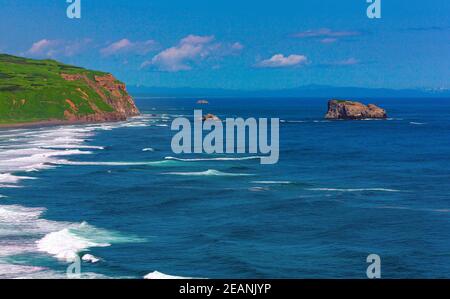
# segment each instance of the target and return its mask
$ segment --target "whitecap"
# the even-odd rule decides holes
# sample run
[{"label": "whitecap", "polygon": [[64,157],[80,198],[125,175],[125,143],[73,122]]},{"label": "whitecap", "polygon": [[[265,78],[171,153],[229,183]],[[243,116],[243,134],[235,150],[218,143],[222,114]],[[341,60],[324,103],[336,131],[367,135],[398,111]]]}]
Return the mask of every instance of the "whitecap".
[{"label": "whitecap", "polygon": [[53,164],[62,165],[71,165],[92,166],[150,166],[154,165],[155,166],[169,163],[171,162],[166,160],[158,161],[153,161],[131,162],[100,162],[92,161],[94,162],[82,161],[73,161],[63,160],[59,160],[54,162],[53,163]]},{"label": "whitecap", "polygon": [[252,187],[248,189],[249,191],[254,192],[263,192],[271,190],[269,188],[261,187]]},{"label": "whitecap", "polygon": [[58,259],[68,262],[73,262],[80,252],[82,252],[94,247],[107,247],[114,243],[140,242],[144,240],[134,237],[128,237],[122,236],[116,233],[94,227],[84,222],[77,225],[74,224],[59,231],[49,233],[36,242],[39,251],[47,253],[54,256]]},{"label": "whitecap", "polygon": [[364,188],[348,189],[328,188],[309,188],[305,190],[314,191],[322,191],[341,192],[367,192],[365,191],[372,192],[401,192],[401,190],[392,189],[384,188]]},{"label": "whitecap", "polygon": [[144,279],[148,279],[163,280],[168,280],[185,279],[192,279],[194,278],[186,277],[176,276],[168,275],[157,271],[153,271],[155,272],[150,273],[145,276],[144,275]]},{"label": "whitecap", "polygon": [[209,170],[201,172],[175,172],[163,173],[169,175],[189,176],[252,176],[253,174],[234,173],[230,173],[222,172],[217,170],[211,169],[209,169]]},{"label": "whitecap", "polygon": [[251,160],[260,159],[263,158],[258,156],[242,157],[227,157],[207,158],[191,158],[193,159],[181,158],[172,157],[168,156],[170,157],[165,157],[166,160],[173,160],[185,162],[189,162],[208,161],[240,161]]},{"label": "whitecap", "polygon": [[[22,265],[14,265],[7,257],[23,253],[34,254],[39,251],[67,261],[73,259],[78,252],[84,252],[93,247],[105,246],[121,242],[136,242],[140,240],[120,236],[114,233],[96,228],[85,223],[77,224],[59,221],[52,221],[41,218],[45,208],[29,208],[17,205],[0,205],[0,278],[21,278],[66,277],[64,273],[57,273],[50,270],[37,267]],[[112,128],[117,126],[85,125],[87,126],[71,126],[31,129],[9,130],[0,132],[1,140],[13,139],[17,141],[9,140],[5,143],[0,143],[0,188],[18,188],[21,181],[36,178],[15,174],[25,172],[32,172],[55,167],[61,162],[61,158],[76,155],[88,155],[93,152],[87,150],[100,150],[105,148],[99,146],[86,144],[90,137],[94,135],[94,131]],[[87,275],[82,276],[98,276],[95,274]]]},{"label": "whitecap", "polygon": [[283,120],[279,122],[286,123],[306,123],[309,121],[301,120]]},{"label": "whitecap", "polygon": [[404,210],[419,211],[424,212],[443,213],[450,213],[450,209],[442,208],[443,209],[435,208],[417,208],[402,206],[380,206],[375,208],[381,209],[385,209]]},{"label": "whitecap", "polygon": [[251,183],[258,184],[293,184],[293,182],[289,181],[254,181]]},{"label": "whitecap", "polygon": [[95,263],[96,263],[100,261],[100,259],[90,254],[86,254],[82,256],[82,260],[86,262]]},{"label": "whitecap", "polygon": [[42,146],[42,148],[47,149],[90,149],[103,150],[106,148],[102,146],[86,145],[67,144],[65,145],[60,145],[46,146]]},{"label": "whitecap", "polygon": [[41,267],[28,266],[22,265],[18,265],[6,263],[1,263],[0,261],[0,279],[17,278],[17,276],[24,275],[30,275],[30,273],[34,273],[39,272],[45,270],[45,268]]},{"label": "whitecap", "polygon": [[67,262],[73,262],[78,255],[79,252],[87,249],[93,247],[107,247],[112,244],[106,243],[96,243],[87,239],[82,238],[72,234],[69,229],[64,229],[57,232],[53,232],[48,234],[42,239],[37,242],[37,244],[39,251],[46,252],[54,256],[58,259],[63,260]]},{"label": "whitecap", "polygon": [[17,176],[13,175],[10,173],[0,173],[0,183],[16,183],[20,181],[21,180],[27,180],[36,179],[32,177]]},{"label": "whitecap", "polygon": [[[74,279],[110,279],[112,278],[102,274],[90,272],[83,272],[77,275],[71,274],[73,275],[69,277],[65,271],[59,272],[52,270],[43,268],[44,269],[23,274],[16,275],[12,276],[6,276],[8,277],[12,277],[16,279],[53,279],[51,280],[60,279],[69,279],[67,278]],[[127,279],[130,277],[123,277],[123,279]]]}]

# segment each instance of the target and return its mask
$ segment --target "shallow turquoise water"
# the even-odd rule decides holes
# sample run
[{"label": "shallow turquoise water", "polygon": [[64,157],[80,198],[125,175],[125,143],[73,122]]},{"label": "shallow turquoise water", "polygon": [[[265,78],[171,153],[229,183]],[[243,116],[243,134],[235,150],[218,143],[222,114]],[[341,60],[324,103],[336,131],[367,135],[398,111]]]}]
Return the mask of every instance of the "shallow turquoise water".
[{"label": "shallow turquoise water", "polygon": [[[439,99],[385,99],[374,102],[387,109],[391,118],[385,121],[324,121],[326,99],[215,99],[201,109],[222,117],[278,117],[282,120],[280,131],[280,162],[275,165],[260,165],[259,160],[212,160],[219,156],[199,155],[176,156],[187,159],[207,158],[211,161],[180,161],[164,159],[175,155],[170,148],[172,119],[180,115],[192,117],[196,99],[138,99],[137,103],[144,115],[124,123],[0,131],[0,194],[6,197],[0,198],[0,277],[64,277],[65,270],[76,254],[82,256],[88,252],[101,260],[96,263],[82,262],[82,272],[89,277],[127,277],[140,278],[154,271],[185,277],[226,278],[364,278],[366,274],[366,257],[374,252],[382,257],[382,277],[405,278],[450,277],[450,137],[450,101]],[[221,176],[220,172],[247,176]]]}]

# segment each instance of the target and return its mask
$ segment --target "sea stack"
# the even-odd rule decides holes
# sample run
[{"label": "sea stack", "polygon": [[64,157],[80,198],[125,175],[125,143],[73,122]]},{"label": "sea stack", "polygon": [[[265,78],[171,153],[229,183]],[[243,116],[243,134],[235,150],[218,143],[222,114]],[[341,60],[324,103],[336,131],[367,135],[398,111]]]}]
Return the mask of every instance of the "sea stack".
[{"label": "sea stack", "polygon": [[359,102],[344,100],[330,100],[328,104],[328,111],[325,117],[327,119],[336,119],[350,120],[373,119],[387,119],[387,114],[385,110],[373,104],[365,105]]}]

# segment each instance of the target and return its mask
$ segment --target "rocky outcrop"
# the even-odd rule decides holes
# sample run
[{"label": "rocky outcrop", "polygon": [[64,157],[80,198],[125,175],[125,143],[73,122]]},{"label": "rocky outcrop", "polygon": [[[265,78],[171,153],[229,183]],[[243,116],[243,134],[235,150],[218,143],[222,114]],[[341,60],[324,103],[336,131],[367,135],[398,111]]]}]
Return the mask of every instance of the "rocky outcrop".
[{"label": "rocky outcrop", "polygon": [[347,120],[370,119],[387,119],[387,114],[385,110],[373,104],[365,105],[359,102],[350,101],[344,100],[331,100],[328,104],[328,111],[325,117],[327,119],[343,119]]},{"label": "rocky outcrop", "polygon": [[112,108],[112,111],[104,111],[104,109],[100,109],[93,101],[90,101],[89,96],[85,91],[78,89],[77,90],[86,101],[88,102],[94,113],[86,115],[81,115],[77,113],[78,109],[69,98],[65,101],[71,106],[64,113],[65,118],[71,122],[95,122],[118,121],[126,120],[129,117],[135,116],[139,115],[139,111],[132,98],[127,92],[125,84],[121,83],[110,74],[99,76],[95,75],[93,80],[89,78],[86,74],[61,74],[62,78],[68,81],[75,81],[80,80],[85,82],[106,104]]},{"label": "rocky outcrop", "polygon": [[211,114],[207,114],[203,116],[203,121],[221,121],[220,118],[215,115]]},{"label": "rocky outcrop", "polygon": [[10,127],[52,125],[56,124],[60,125],[77,123],[92,122],[120,121],[139,114],[138,110],[132,98],[127,92],[125,84],[117,80],[109,73],[87,69],[62,63],[51,59],[39,60],[15,56],[0,54],[0,127]]}]

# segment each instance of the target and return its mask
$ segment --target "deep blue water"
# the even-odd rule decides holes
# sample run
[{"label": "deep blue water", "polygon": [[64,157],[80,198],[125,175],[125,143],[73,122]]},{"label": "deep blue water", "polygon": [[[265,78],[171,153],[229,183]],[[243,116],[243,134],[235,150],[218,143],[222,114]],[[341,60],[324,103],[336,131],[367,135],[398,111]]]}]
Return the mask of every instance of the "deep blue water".
[{"label": "deep blue water", "polygon": [[[143,116],[127,123],[0,131],[0,194],[6,196],[0,199],[0,277],[57,277],[64,274],[69,261],[66,255],[73,250],[82,256],[87,252],[99,258],[100,262],[93,264],[82,262],[82,271],[110,277],[127,277],[140,278],[154,271],[176,276],[210,278],[366,278],[366,257],[370,254],[379,254],[382,262],[382,276],[386,278],[450,278],[450,101],[442,99],[387,99],[371,101],[387,109],[390,119],[385,121],[323,121],[327,101],[323,99],[212,99],[210,104],[199,108],[222,117],[279,117],[282,121],[280,129],[280,162],[274,165],[260,165],[259,160],[209,161],[165,161],[166,156],[176,156],[171,150],[171,120],[179,115],[192,116],[196,99],[136,99]],[[249,176],[194,175],[209,170]],[[218,157],[207,155],[183,155],[188,159]],[[66,154],[59,157],[58,150]]]}]

